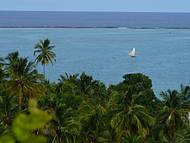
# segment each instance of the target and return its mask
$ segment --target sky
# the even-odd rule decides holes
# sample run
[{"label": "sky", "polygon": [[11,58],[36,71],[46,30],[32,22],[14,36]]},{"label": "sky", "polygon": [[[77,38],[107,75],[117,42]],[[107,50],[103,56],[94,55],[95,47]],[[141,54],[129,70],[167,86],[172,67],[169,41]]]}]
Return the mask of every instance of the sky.
[{"label": "sky", "polygon": [[130,12],[190,12],[190,0],[0,0],[0,10],[15,10],[36,11],[111,11]]}]

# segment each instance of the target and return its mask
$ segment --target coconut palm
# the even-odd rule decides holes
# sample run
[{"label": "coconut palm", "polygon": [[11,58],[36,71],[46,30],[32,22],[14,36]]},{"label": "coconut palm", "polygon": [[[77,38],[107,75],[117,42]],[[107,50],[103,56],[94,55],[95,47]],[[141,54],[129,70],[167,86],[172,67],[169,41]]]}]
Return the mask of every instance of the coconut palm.
[{"label": "coconut palm", "polygon": [[176,134],[177,130],[183,128],[185,125],[187,120],[188,114],[190,111],[190,101],[189,94],[186,93],[189,93],[188,88],[183,88],[182,87],[181,92],[174,90],[173,91],[169,90],[166,92],[162,92],[161,95],[163,97],[164,101],[163,100],[164,105],[161,111],[161,113],[159,119],[160,125],[163,127],[163,131],[164,133],[167,137],[170,142],[176,142]]},{"label": "coconut palm", "polygon": [[145,138],[148,134],[152,125],[154,125],[154,119],[151,114],[150,111],[144,103],[145,99],[147,99],[151,104],[153,100],[152,88],[151,90],[151,88],[152,84],[150,79],[142,74],[130,74],[124,76],[124,81],[115,86],[110,86],[109,91],[111,98],[109,97],[112,101],[110,105],[111,109],[113,110],[111,122],[112,127],[115,129],[116,133],[119,136],[116,138],[123,138],[124,135],[129,134],[129,135],[134,134],[138,136],[139,135]]},{"label": "coconut palm", "polygon": [[154,123],[154,118],[148,114],[146,110],[143,106],[139,105],[132,105],[127,107],[126,111],[122,111],[117,113],[113,118],[111,124],[112,122],[112,127],[116,128],[116,132],[119,134],[123,132],[123,130],[127,130],[127,132],[132,133],[137,133],[144,136],[148,134],[150,125],[153,125]]},{"label": "coconut palm", "polygon": [[128,133],[129,134],[136,134],[145,137],[149,132],[151,126],[154,125],[154,119],[147,110],[144,106],[138,104],[137,105],[135,100],[138,98],[138,95],[134,95],[129,98],[130,99],[125,99],[129,97],[121,97],[118,106],[115,111],[117,112],[114,114],[113,115],[111,122],[112,127],[115,128],[116,132],[117,135],[121,137],[118,138],[121,138],[124,134]]},{"label": "coconut palm", "polygon": [[88,99],[88,101],[84,101],[79,108],[79,112],[80,114],[79,119],[82,124],[81,134],[83,142],[98,143],[104,142],[105,143],[110,142],[111,136],[109,131],[107,127],[106,126],[109,122],[106,117],[107,111],[107,110],[104,106],[99,103],[95,102],[97,101],[93,99]]},{"label": "coconut palm", "polygon": [[44,109],[49,110],[47,111],[55,115],[55,117],[52,121],[50,125],[47,129],[48,135],[49,133],[52,137],[51,139],[53,143],[60,143],[64,142],[65,143],[69,143],[74,142],[72,143],[77,143],[79,142],[78,137],[80,137],[80,132],[81,124],[78,117],[78,107],[80,104],[82,100],[80,96],[71,95],[67,95],[67,91],[65,95],[64,93],[66,92],[62,92],[55,94],[51,94],[44,96],[41,99],[39,103],[40,106]]},{"label": "coconut palm", "polygon": [[17,52],[16,52],[8,55],[6,59],[7,63],[6,64],[6,69],[5,67],[8,76],[7,81],[7,87],[8,91],[11,95],[15,95],[18,96],[20,108],[21,110],[24,100],[25,102],[27,98],[34,97],[39,94],[42,90],[40,92],[40,84],[38,83],[42,78],[42,77],[37,71],[35,68],[35,64],[32,62],[28,61],[28,58],[25,58],[19,57],[19,53]]},{"label": "coconut palm", "polygon": [[35,62],[40,63],[41,63],[42,67],[43,65],[43,70],[44,76],[45,78],[45,67],[51,62],[53,65],[53,61],[56,61],[55,56],[56,58],[56,54],[52,51],[55,46],[53,44],[52,46],[49,39],[44,39],[46,40],[40,40],[38,44],[36,44],[34,54],[35,56],[37,53],[37,56],[35,60]]},{"label": "coconut palm", "polygon": [[60,78],[57,80],[59,81],[56,87],[56,92],[57,94],[62,93],[66,93],[72,95],[76,95],[78,87],[77,88],[78,80],[78,74],[70,75],[66,73],[64,74],[66,75],[60,75]]}]

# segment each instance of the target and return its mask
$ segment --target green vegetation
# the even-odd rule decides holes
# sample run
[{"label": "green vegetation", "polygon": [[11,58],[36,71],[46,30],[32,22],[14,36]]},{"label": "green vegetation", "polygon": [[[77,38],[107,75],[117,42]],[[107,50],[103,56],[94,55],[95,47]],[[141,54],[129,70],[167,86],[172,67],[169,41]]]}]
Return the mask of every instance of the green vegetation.
[{"label": "green vegetation", "polygon": [[[18,52],[11,53],[6,57],[0,59],[0,143],[24,143],[28,142],[43,143],[133,143],[190,143],[190,125],[189,121],[190,103],[190,86],[181,86],[181,90],[169,90],[160,94],[162,98],[161,100],[156,97],[152,89],[152,83],[149,77],[140,73],[123,75],[123,79],[120,83],[106,87],[104,83],[94,79],[90,76],[84,73],[71,75],[67,74],[61,75],[57,83],[52,83],[45,80],[45,67],[49,62],[53,62],[56,56],[53,51],[54,46],[50,46],[50,41],[47,39],[38,43],[34,50],[38,55],[34,62],[24,57],[20,57]],[[37,70],[35,65],[40,62],[44,67],[44,74],[40,74]]]},{"label": "green vegetation", "polygon": [[34,55],[38,54],[37,55],[35,62],[40,63],[41,63],[41,64],[43,67],[44,77],[45,75],[45,66],[49,64],[51,62],[53,65],[53,61],[57,61],[55,59],[56,56],[54,52],[52,51],[55,46],[50,43],[49,39],[44,39],[46,40],[40,40],[38,44],[36,44],[34,54]]}]

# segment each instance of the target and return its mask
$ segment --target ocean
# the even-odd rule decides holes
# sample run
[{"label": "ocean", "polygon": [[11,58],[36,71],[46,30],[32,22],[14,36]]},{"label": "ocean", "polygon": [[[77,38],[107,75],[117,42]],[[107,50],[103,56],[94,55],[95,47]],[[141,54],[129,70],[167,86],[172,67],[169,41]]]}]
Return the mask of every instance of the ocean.
[{"label": "ocean", "polygon": [[[46,14],[46,20],[51,22],[43,25],[42,19],[27,21],[29,19],[28,14],[31,13],[31,17],[37,17],[36,12],[33,16],[32,12],[16,13],[17,16],[6,14],[10,12],[0,12],[0,19],[4,18],[4,20],[0,20],[0,27],[10,27],[8,28],[0,28],[0,56],[4,57],[9,53],[19,50],[20,54],[29,57],[29,59],[34,60],[33,52],[35,44],[41,39],[48,38],[56,45],[55,50],[57,57],[57,61],[53,66],[49,65],[47,68],[47,76],[49,80],[56,82],[60,74],[69,73],[80,73],[85,72],[91,75],[96,79],[103,81],[108,85],[117,83],[121,81],[124,74],[141,72],[149,76],[152,80],[154,90],[158,95],[160,91],[169,89],[179,89],[180,84],[189,85],[190,83],[190,68],[189,64],[190,60],[190,18],[189,20],[190,14],[180,13],[171,14],[169,13],[164,14],[152,13],[121,13],[121,15],[129,15],[132,20],[131,22],[123,21],[116,21],[114,25],[114,16],[112,20],[111,17],[105,17],[106,21],[99,21],[91,17],[89,13],[74,13],[77,15],[88,15],[88,18],[84,17],[77,19],[74,15],[70,17],[65,12],[63,15],[70,18],[61,19],[58,21],[55,20],[56,25],[52,25],[53,12],[50,16],[49,20]],[[137,52],[137,58],[132,58],[127,55],[132,48],[136,48]],[[151,17],[145,16],[145,18],[138,16],[136,18],[131,15],[145,15],[151,15]],[[168,15],[172,16],[166,21],[159,21],[159,19],[166,19]],[[40,12],[39,17],[45,15],[46,12]],[[18,17],[18,19],[5,19],[8,17]],[[102,15],[98,18],[99,13],[96,14],[98,19],[104,19]],[[119,13],[110,13],[110,15],[119,15]],[[92,20],[82,21],[80,20],[85,18]],[[156,20],[147,22],[147,19],[154,19]],[[45,27],[50,24],[49,28],[42,28],[42,25]],[[39,71],[42,71],[42,67],[38,66]],[[25,28],[27,27],[40,27],[38,28]],[[55,27],[68,27],[66,28],[53,28]],[[104,13],[105,15],[109,15],[109,13]],[[95,13],[91,14],[96,17]],[[24,14],[27,18],[23,18]],[[171,21],[175,21],[172,25]],[[18,13],[22,14],[19,16],[17,14]],[[18,27],[16,28],[9,28],[11,27]],[[24,28],[17,28],[19,27],[26,27]],[[69,27],[76,27],[74,28],[67,28]]]},{"label": "ocean", "polygon": [[32,11],[0,11],[0,27],[44,27],[48,28],[73,27],[83,27],[87,27],[111,28],[122,27],[147,29],[156,28],[161,28],[190,29],[190,13],[154,13],[148,12],[150,13],[142,12],[64,12]]}]

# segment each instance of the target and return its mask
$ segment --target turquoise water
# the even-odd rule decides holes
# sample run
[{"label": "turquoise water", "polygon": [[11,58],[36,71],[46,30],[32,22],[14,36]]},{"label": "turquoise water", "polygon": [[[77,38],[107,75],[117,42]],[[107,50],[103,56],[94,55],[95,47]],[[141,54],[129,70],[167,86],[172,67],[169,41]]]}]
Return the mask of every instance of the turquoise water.
[{"label": "turquoise water", "polygon": [[[52,81],[57,81],[60,74],[64,74],[65,72],[72,73],[80,73],[84,71],[91,75],[95,78],[104,81],[107,85],[121,81],[124,74],[136,72],[140,72],[149,76],[153,82],[153,87],[156,92],[170,88],[179,88],[180,84],[190,84],[190,30],[176,29],[116,29],[102,28],[98,29],[88,28],[83,29],[79,28],[75,28],[73,29],[0,29],[0,56],[4,57],[9,53],[17,50],[23,55],[27,56],[31,59],[34,59],[33,52],[34,45],[38,42],[39,39],[48,38],[56,45],[55,51],[57,56],[57,62],[52,66],[48,66],[47,73],[48,78]],[[134,46],[137,50],[138,57],[134,58],[129,58],[128,53]],[[38,69],[42,72],[42,68],[39,65]]]}]

